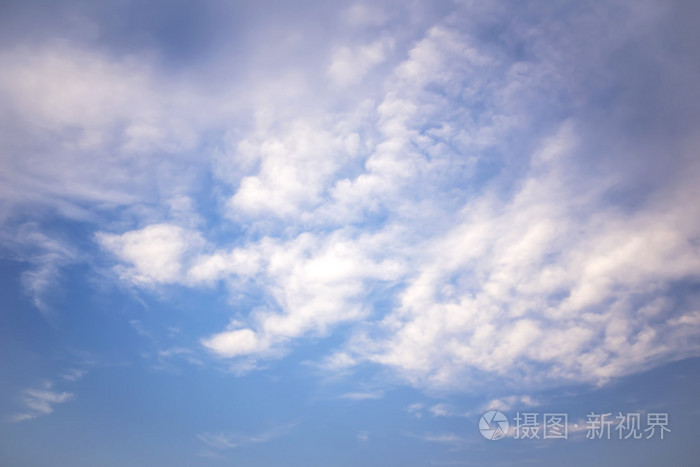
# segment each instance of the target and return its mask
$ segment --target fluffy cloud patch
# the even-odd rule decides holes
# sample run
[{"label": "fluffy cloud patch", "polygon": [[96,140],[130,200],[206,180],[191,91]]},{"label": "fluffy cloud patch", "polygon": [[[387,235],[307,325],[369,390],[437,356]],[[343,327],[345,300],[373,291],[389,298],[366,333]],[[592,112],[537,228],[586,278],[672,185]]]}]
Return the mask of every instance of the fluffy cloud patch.
[{"label": "fluffy cloud patch", "polygon": [[[459,6],[406,41],[388,29],[322,52],[317,71],[298,75],[319,88],[293,87],[302,96],[273,102],[251,92],[255,117],[231,130],[210,155],[217,213],[211,224],[234,235],[228,243],[206,233],[198,223],[175,220],[173,212],[140,219],[140,228],[123,233],[99,233],[98,242],[117,259],[119,276],[138,285],[175,284],[189,286],[224,282],[233,296],[251,288],[262,295],[257,305],[236,314],[226,329],[214,329],[200,342],[215,355],[246,362],[279,357],[307,339],[328,337],[341,323],[350,327],[348,342],[319,359],[321,368],[342,372],[363,365],[379,365],[418,387],[472,388],[495,379],[521,385],[548,385],[569,382],[604,383],[612,378],[699,353],[696,286],[700,277],[698,178],[696,127],[700,117],[674,104],[694,88],[680,48],[660,53],[671,39],[648,32],[665,30],[674,16],[658,5],[638,9],[604,6],[562,10]],[[145,116],[124,136],[134,154],[166,140],[175,127],[161,105],[154,105],[156,129]],[[349,28],[371,27],[366,7],[356,6],[346,20]],[[665,63],[656,83],[644,83],[637,70],[656,67]],[[135,73],[129,89],[150,89],[148,69]],[[509,10],[507,27],[494,36],[505,9]],[[167,199],[187,199],[178,184]],[[110,77],[128,65],[106,64]],[[120,107],[104,97],[104,105],[118,116]],[[354,99],[336,95],[341,87],[353,90]],[[185,88],[172,87],[173,93],[186,97]],[[39,114],[58,118],[40,105]],[[102,72],[88,67],[89,77]]]},{"label": "fluffy cloud patch", "polygon": [[[364,357],[393,367],[417,384],[435,385],[464,384],[476,374],[496,374],[523,384],[547,379],[604,382],[610,378],[632,372],[679,351],[694,353],[699,348],[674,321],[659,321],[660,315],[688,321],[695,311],[681,308],[668,295],[678,281],[698,281],[700,254],[694,239],[700,238],[700,223],[686,221],[699,215],[694,204],[665,199],[635,213],[599,210],[600,187],[567,184],[566,160],[550,155],[567,147],[562,156],[576,152],[572,144],[561,145],[561,138],[571,138],[571,130],[565,126],[562,133],[550,140],[535,159],[532,175],[524,180],[510,202],[503,204],[481,199],[465,208],[462,221],[440,238],[434,238],[415,269],[416,273],[400,296],[400,306],[381,322],[387,337],[371,339],[374,346],[362,345]],[[689,199],[695,188],[689,179],[681,199]],[[548,163],[542,166],[542,154],[547,154]]]},{"label": "fluffy cloud patch", "polygon": [[258,247],[264,260],[264,266],[257,279],[274,302],[278,309],[259,309],[250,314],[251,328],[233,329],[204,340],[204,345],[221,355],[228,356],[264,354],[291,340],[308,334],[325,335],[339,323],[359,320],[369,315],[372,310],[364,304],[364,298],[372,282],[392,282],[402,275],[403,269],[400,260],[384,258],[371,237],[355,239],[339,232],[327,238],[304,234],[286,243],[268,241]]},{"label": "fluffy cloud patch", "polygon": [[105,248],[130,266],[119,268],[119,274],[127,280],[144,285],[162,283],[173,283],[181,280],[185,271],[183,264],[190,252],[203,245],[203,241],[200,235],[177,226],[166,224],[154,224],[139,230],[127,232],[120,235],[101,233],[97,236],[98,242]]},{"label": "fluffy cloud patch", "polygon": [[235,195],[230,199],[230,206],[234,213],[238,211],[251,215],[270,214],[283,217],[298,216],[304,211],[319,204],[329,182],[337,171],[357,154],[359,142],[358,135],[351,132],[344,134],[340,128],[332,128],[328,130],[319,125],[313,126],[301,121],[291,124],[289,128],[268,130],[238,143],[236,159],[247,161],[258,161],[259,169],[257,174],[244,176]]}]

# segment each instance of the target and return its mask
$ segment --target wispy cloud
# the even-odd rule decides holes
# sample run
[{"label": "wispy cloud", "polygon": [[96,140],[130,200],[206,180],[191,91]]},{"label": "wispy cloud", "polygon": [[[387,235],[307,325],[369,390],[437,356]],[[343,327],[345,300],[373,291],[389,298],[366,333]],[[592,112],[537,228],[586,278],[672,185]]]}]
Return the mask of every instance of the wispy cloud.
[{"label": "wispy cloud", "polygon": [[419,440],[426,443],[432,443],[442,445],[450,451],[461,451],[468,447],[469,445],[474,443],[474,441],[462,435],[451,432],[426,432],[428,433],[416,434],[409,434],[408,436]]},{"label": "wispy cloud", "polygon": [[209,433],[207,432],[195,435],[199,440],[212,449],[219,451],[223,451],[253,444],[265,443],[272,440],[286,435],[292,431],[299,423],[291,423],[281,425],[254,435],[246,435],[238,433],[230,432]]},{"label": "wispy cloud", "polygon": [[463,441],[463,439],[457,435],[453,433],[442,433],[438,434],[427,434],[420,436],[424,441],[447,444],[461,444]]},{"label": "wispy cloud", "polygon": [[445,403],[439,403],[430,407],[429,410],[435,417],[444,417],[449,416],[453,413],[453,409]]},{"label": "wispy cloud", "polygon": [[385,395],[384,391],[374,391],[370,392],[352,392],[343,394],[339,397],[343,399],[358,400],[374,400],[383,398]]},{"label": "wispy cloud", "polygon": [[423,414],[423,410],[426,406],[422,403],[420,403],[416,402],[411,404],[404,409],[410,414],[417,418],[421,418]]},{"label": "wispy cloud", "polygon": [[333,53],[332,61],[327,70],[327,74],[333,83],[342,87],[358,83],[371,69],[384,61],[388,52],[393,48],[393,41],[388,38],[384,38],[373,43],[353,48],[345,46],[337,48]]},{"label": "wispy cloud", "polygon": [[53,412],[55,405],[64,403],[74,398],[74,394],[67,392],[56,392],[51,390],[53,383],[47,382],[41,388],[35,389],[32,388],[24,390],[22,393],[21,399],[27,410],[26,412],[20,413],[13,416],[13,420],[18,422],[21,421],[30,420],[43,415],[47,415]]},{"label": "wispy cloud", "polygon": [[73,368],[68,370],[59,376],[65,380],[72,382],[76,382],[81,379],[88,371],[84,369]]},{"label": "wispy cloud", "polygon": [[[3,257],[6,253],[11,259],[20,259],[29,263],[31,267],[22,273],[21,282],[25,292],[31,299],[34,306],[48,317],[52,316],[52,309],[47,298],[59,290],[62,268],[81,260],[79,251],[65,239],[53,233],[44,233],[39,225],[33,222],[27,222],[22,224],[8,226],[0,231],[0,238],[3,242]],[[2,219],[0,219],[0,228],[2,225]]]},{"label": "wispy cloud", "polygon": [[205,363],[199,358],[193,350],[185,347],[173,347],[157,351],[156,356],[157,361],[156,368],[161,369],[166,369],[175,368],[179,361],[185,362],[191,365],[201,366]]},{"label": "wispy cloud", "polygon": [[142,322],[139,320],[133,319],[128,321],[130,322],[129,323],[138,335],[149,338],[149,339],[153,339],[153,337],[151,333],[144,327]]},{"label": "wispy cloud", "polygon": [[502,412],[505,412],[517,409],[533,407],[540,405],[540,402],[529,396],[524,396],[512,395],[510,396],[503,397],[496,399],[492,399],[479,408],[480,409],[474,413],[482,413],[491,410],[498,410]]}]

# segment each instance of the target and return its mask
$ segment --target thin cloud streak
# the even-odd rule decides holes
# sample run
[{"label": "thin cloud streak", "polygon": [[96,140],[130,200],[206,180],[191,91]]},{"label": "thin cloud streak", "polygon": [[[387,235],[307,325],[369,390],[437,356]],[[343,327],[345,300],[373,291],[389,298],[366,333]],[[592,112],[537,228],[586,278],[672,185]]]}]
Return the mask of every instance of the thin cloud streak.
[{"label": "thin cloud streak", "polygon": [[75,394],[67,392],[56,392],[51,390],[52,383],[46,383],[43,388],[37,389],[31,388],[23,391],[21,399],[27,410],[26,412],[20,413],[13,416],[12,420],[16,422],[31,420],[40,416],[51,414],[54,410],[55,405],[64,403],[73,399]]}]

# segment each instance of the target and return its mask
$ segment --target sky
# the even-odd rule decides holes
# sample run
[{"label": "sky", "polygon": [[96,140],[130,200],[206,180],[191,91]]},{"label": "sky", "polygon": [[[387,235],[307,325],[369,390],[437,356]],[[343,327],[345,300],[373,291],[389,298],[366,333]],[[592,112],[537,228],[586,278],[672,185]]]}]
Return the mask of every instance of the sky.
[{"label": "sky", "polygon": [[[0,1],[0,464],[4,466],[192,466],[697,465],[700,374],[700,31],[700,4],[692,1],[267,1],[103,1]],[[565,416],[566,437],[556,437],[551,415]]]}]

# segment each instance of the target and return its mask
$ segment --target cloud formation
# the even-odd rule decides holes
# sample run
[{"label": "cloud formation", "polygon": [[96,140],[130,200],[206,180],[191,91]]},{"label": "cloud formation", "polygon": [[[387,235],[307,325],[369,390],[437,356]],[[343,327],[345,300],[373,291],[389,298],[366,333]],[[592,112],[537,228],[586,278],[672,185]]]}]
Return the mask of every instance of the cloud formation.
[{"label": "cloud formation", "polygon": [[27,389],[23,391],[22,400],[27,410],[26,412],[15,415],[12,420],[19,422],[33,419],[40,416],[52,413],[55,405],[64,403],[74,398],[74,394],[67,392],[56,392],[51,390],[52,384],[48,383],[39,389]]},{"label": "cloud formation", "polygon": [[142,284],[175,282],[181,278],[183,273],[182,269],[186,253],[204,243],[198,234],[189,232],[178,226],[166,224],[153,224],[137,231],[133,231],[120,235],[99,234],[96,239],[104,248],[131,264],[134,268],[124,269],[119,273],[122,277],[131,281]]},{"label": "cloud formation", "polygon": [[[620,3],[526,7],[506,2],[487,5],[461,4],[426,16],[424,22],[410,20],[414,6],[396,16],[380,6],[354,5],[337,18],[338,38],[320,47],[309,47],[314,29],[301,36],[282,29],[284,51],[277,67],[253,61],[254,51],[270,46],[261,40],[239,64],[261,80],[248,80],[208,64],[187,73],[168,68],[147,52],[127,58],[67,41],[7,48],[0,53],[8,71],[0,78],[5,120],[15,115],[23,124],[2,143],[4,174],[0,190],[9,194],[1,218],[10,219],[28,202],[53,207],[67,217],[95,223],[95,241],[116,263],[113,270],[120,279],[144,288],[226,286],[231,296],[257,295],[257,304],[232,316],[228,326],[200,337],[201,344],[216,357],[245,360],[247,369],[264,359],[281,358],[309,340],[326,338],[343,326],[348,337],[332,354],[319,357],[319,366],[333,372],[374,365],[420,388],[474,388],[496,379],[512,384],[539,386],[572,382],[600,383],[668,361],[700,354],[697,285],[700,273],[700,215],[698,211],[697,112],[681,102],[696,95],[696,53],[678,45],[697,35],[687,25],[675,23],[684,6],[645,2],[636,8]],[[55,272],[48,266],[32,276],[35,284]],[[57,164],[36,164],[51,152]],[[23,157],[14,156],[13,145],[23,148]]]},{"label": "cloud formation", "polygon": [[264,431],[256,435],[249,436],[238,433],[228,432],[211,433],[207,432],[198,434],[197,438],[209,447],[218,451],[227,450],[253,444],[265,443],[274,439],[288,434],[298,424],[294,423],[280,425],[272,429]]}]

